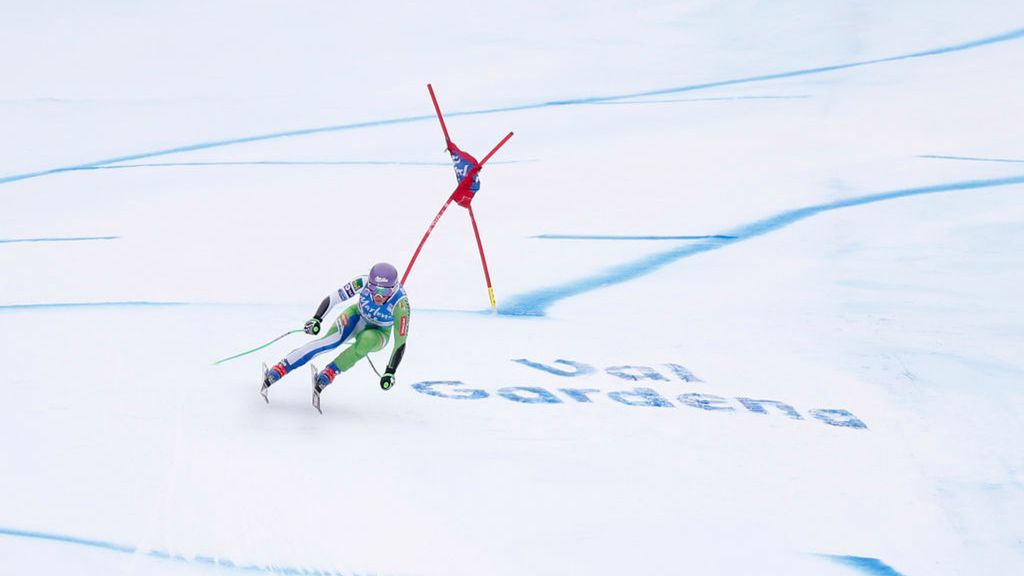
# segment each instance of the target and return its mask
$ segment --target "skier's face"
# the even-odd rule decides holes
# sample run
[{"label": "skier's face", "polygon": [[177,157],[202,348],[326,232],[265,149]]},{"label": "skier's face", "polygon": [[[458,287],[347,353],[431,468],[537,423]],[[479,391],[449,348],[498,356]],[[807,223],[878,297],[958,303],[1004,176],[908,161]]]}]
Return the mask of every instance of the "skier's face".
[{"label": "skier's face", "polygon": [[394,291],[393,287],[380,286],[371,282],[366,285],[369,291],[375,304],[381,305],[388,300]]}]

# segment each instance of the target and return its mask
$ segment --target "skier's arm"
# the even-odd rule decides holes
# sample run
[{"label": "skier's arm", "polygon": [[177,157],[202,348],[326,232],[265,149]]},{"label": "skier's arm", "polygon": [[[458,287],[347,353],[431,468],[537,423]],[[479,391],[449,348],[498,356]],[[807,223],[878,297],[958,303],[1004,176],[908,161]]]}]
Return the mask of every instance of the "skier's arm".
[{"label": "skier's arm", "polygon": [[382,389],[387,390],[391,388],[394,383],[394,375],[404,355],[406,342],[408,336],[410,316],[411,312],[409,302],[407,297],[403,297],[396,305],[394,309],[395,327],[395,337],[393,350],[388,364],[384,374],[381,379],[380,384]]},{"label": "skier's arm", "polygon": [[322,300],[312,318],[306,322],[304,329],[307,334],[315,335],[319,333],[320,324],[327,313],[338,304],[345,301],[354,296],[361,290],[365,283],[364,277],[357,277],[337,290],[332,292]]}]

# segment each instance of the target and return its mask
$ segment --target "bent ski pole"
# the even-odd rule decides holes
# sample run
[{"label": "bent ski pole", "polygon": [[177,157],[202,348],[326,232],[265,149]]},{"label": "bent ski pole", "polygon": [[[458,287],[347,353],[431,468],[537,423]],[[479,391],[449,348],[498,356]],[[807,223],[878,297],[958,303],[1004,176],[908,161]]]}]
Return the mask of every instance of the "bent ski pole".
[{"label": "bent ski pole", "polygon": [[214,362],[213,365],[218,365],[222,363],[257,351],[267,347],[289,335],[296,333],[304,332],[304,329],[296,329],[287,332],[281,335],[267,343],[242,353],[231,356]]}]

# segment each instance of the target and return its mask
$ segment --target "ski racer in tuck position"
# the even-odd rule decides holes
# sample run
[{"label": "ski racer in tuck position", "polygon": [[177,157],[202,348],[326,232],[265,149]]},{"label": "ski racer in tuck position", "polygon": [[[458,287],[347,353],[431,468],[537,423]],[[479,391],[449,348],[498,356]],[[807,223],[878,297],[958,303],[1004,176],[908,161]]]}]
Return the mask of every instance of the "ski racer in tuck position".
[{"label": "ski racer in tuck position", "polygon": [[336,305],[358,296],[358,301],[344,310],[331,325],[326,335],[297,348],[269,369],[264,365],[263,381],[260,393],[269,404],[268,393],[270,386],[291,371],[307,363],[321,353],[335,349],[348,340],[353,339],[352,345],[345,349],[319,373],[311,364],[313,375],[313,405],[320,412],[320,395],[324,388],[332,383],[339,372],[345,372],[370,353],[383,349],[389,340],[393,327],[397,325],[393,349],[386,369],[380,380],[382,390],[389,390],[395,382],[395,372],[403,357],[409,328],[410,306],[405,289],[398,280],[398,272],[393,265],[384,262],[373,265],[368,276],[359,276],[337,290],[333,291],[321,302],[312,318],[305,323],[304,332],[314,336],[319,334],[324,316]]}]

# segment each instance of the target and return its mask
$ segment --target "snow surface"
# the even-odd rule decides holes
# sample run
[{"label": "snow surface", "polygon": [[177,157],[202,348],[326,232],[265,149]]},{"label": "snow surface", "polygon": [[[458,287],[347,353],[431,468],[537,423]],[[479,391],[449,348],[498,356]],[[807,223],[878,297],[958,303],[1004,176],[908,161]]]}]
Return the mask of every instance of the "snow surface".
[{"label": "snow surface", "polygon": [[[0,24],[0,207],[0,574],[202,574],[211,573],[456,575],[675,574],[1015,574],[1024,572],[1024,361],[1024,73],[1024,4],[1018,1],[792,2],[391,3],[285,2],[7,2]],[[466,211],[455,206],[442,218],[406,284],[414,307],[409,346],[394,389],[384,393],[368,364],[360,364],[325,392],[322,417],[312,409],[306,368],[274,386],[269,406],[257,395],[260,361],[273,362],[306,339],[296,334],[250,356],[212,365],[302,325],[325,294],[381,259],[403,266],[454,183],[425,83],[433,82],[456,143],[480,156],[511,129],[515,135],[482,174],[483,188],[474,203],[501,313],[491,314]]]}]

